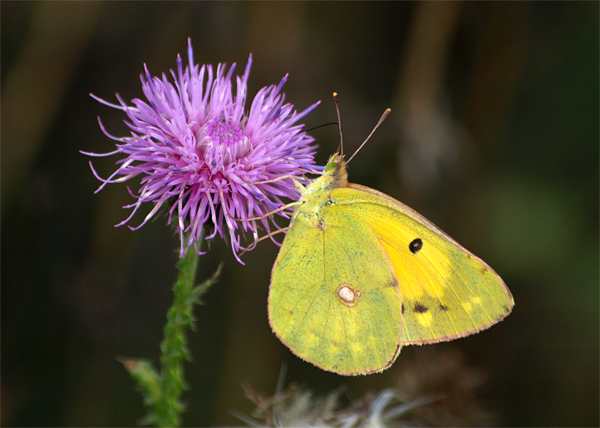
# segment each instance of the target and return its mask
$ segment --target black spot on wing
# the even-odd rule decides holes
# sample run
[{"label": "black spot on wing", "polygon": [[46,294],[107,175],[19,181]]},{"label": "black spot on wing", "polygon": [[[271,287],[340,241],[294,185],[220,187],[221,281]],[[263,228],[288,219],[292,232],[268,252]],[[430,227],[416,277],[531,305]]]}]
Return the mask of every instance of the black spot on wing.
[{"label": "black spot on wing", "polygon": [[430,309],[419,302],[416,302],[413,309],[413,312],[418,313],[424,313],[428,311]]},{"label": "black spot on wing", "polygon": [[439,307],[440,310],[446,312],[444,311],[448,311],[448,306],[444,305],[445,304],[440,304]]},{"label": "black spot on wing", "polygon": [[401,309],[402,315],[405,311],[405,306],[402,302],[401,307]]},{"label": "black spot on wing", "polygon": [[411,253],[415,254],[422,249],[423,245],[423,241],[419,238],[415,238],[409,245],[409,249],[411,252]]}]

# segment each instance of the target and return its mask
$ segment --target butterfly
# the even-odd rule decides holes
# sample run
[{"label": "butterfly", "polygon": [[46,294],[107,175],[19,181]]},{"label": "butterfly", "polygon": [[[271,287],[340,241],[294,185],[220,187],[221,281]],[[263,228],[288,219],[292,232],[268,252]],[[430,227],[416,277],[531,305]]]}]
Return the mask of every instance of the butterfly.
[{"label": "butterfly", "polygon": [[299,185],[301,195],[273,268],[268,300],[269,323],[276,336],[297,356],[325,370],[344,375],[356,375],[380,372],[391,366],[405,345],[433,343],[452,340],[473,334],[488,328],[508,315],[514,306],[513,297],[501,278],[487,264],[464,248],[433,224],[408,206],[377,190],[348,182],[346,164],[343,154],[335,153],[329,160],[322,175],[304,187]]}]

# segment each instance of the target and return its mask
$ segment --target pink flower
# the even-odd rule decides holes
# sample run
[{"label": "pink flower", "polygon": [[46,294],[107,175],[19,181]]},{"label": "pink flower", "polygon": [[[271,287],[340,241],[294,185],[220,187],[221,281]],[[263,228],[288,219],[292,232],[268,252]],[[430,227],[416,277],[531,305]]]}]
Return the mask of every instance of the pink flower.
[{"label": "pink flower", "polygon": [[172,70],[173,84],[164,73],[161,78],[151,76],[146,66],[141,79],[147,102],[135,98],[129,107],[117,93],[118,106],[91,95],[101,103],[124,111],[130,120],[125,122],[131,130],[131,136],[119,138],[109,135],[99,120],[102,131],[117,143],[115,151],[103,154],[83,153],[92,156],[125,155],[117,161],[118,169],[107,179],[100,178],[90,162],[94,175],[103,183],[96,192],[100,191],[106,184],[125,182],[139,175],[141,186],[137,194],[130,192],[137,200],[124,208],[132,208],[131,215],[116,226],[125,225],[145,202],[154,205],[139,227],[129,227],[134,230],[142,226],[163,208],[169,212],[169,224],[175,216],[181,241],[180,256],[184,255],[192,244],[199,253],[198,241],[204,228],[208,229],[206,240],[228,234],[235,255],[241,249],[239,231],[250,231],[256,240],[260,222],[268,233],[272,225],[277,227],[271,216],[258,220],[239,221],[262,216],[284,205],[282,198],[297,199],[298,195],[292,180],[288,178],[272,181],[285,176],[304,182],[302,169],[315,171],[313,138],[307,135],[296,122],[316,107],[318,102],[298,114],[290,103],[284,104],[284,95],[280,91],[287,79],[287,74],[279,84],[263,88],[255,96],[249,111],[245,109],[248,78],[252,61],[250,57],[243,76],[236,76],[236,92],[234,96],[232,79],[235,63],[226,71],[226,64],[219,64],[215,74],[211,65],[194,65],[191,43],[188,39],[189,65],[183,69],[181,57],[177,56],[177,74]]}]

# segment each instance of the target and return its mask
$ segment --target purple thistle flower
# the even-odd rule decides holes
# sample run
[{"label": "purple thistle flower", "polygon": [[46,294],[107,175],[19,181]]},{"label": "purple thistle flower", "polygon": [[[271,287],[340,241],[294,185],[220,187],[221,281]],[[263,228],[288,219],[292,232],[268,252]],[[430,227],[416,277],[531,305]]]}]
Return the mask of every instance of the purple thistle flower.
[{"label": "purple thistle flower", "polygon": [[[118,169],[107,179],[101,178],[90,163],[94,175],[103,183],[96,192],[100,191],[106,184],[124,182],[138,175],[142,176],[138,195],[130,192],[138,201],[123,208],[133,208],[130,216],[116,226],[126,224],[144,203],[149,202],[155,205],[139,226],[130,228],[135,230],[141,227],[163,207],[168,208],[170,225],[173,215],[177,217],[176,227],[181,239],[180,256],[184,255],[192,244],[201,255],[197,243],[205,226],[212,226],[213,230],[206,238],[224,237],[227,231],[235,255],[241,249],[239,231],[250,231],[257,240],[258,220],[236,221],[262,216],[284,205],[282,198],[298,199],[298,194],[291,178],[257,184],[290,175],[303,183],[302,169],[316,171],[314,164],[315,146],[311,145],[314,139],[301,130],[303,125],[294,124],[315,108],[318,102],[298,114],[289,103],[284,104],[284,95],[280,91],[287,79],[287,74],[279,84],[263,88],[255,96],[249,111],[245,111],[248,78],[252,62],[250,55],[243,77],[236,76],[236,92],[234,96],[231,80],[235,64],[226,71],[226,64],[219,64],[215,74],[211,65],[194,65],[191,42],[188,38],[189,65],[183,69],[181,56],[177,56],[177,74],[171,69],[174,85],[163,73],[162,78],[152,77],[144,64],[145,75],[141,75],[142,88],[148,102],[136,98],[129,107],[116,93],[119,105],[109,103],[91,94],[99,102],[124,111],[130,120],[125,122],[131,130],[131,136],[118,138],[108,134],[98,117],[102,132],[117,142],[117,150],[106,154],[83,153],[92,156],[107,156],[120,153],[127,157],[117,161]],[[270,223],[278,228],[271,216],[258,221],[270,232]],[[281,215],[288,217],[284,210]]]}]

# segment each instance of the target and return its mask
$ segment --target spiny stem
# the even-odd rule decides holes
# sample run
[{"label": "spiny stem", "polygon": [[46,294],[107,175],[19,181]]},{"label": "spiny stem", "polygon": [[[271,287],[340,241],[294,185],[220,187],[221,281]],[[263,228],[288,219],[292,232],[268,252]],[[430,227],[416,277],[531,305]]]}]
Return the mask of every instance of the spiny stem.
[{"label": "spiny stem", "polygon": [[221,265],[214,275],[199,286],[194,285],[199,255],[191,247],[178,263],[179,274],[173,289],[174,293],[174,301],[167,315],[167,322],[164,328],[164,338],[161,344],[160,375],[149,361],[132,359],[120,359],[141,388],[148,411],[142,423],[162,427],[178,427],[181,422],[181,416],[184,406],[180,399],[182,393],[187,387],[184,377],[184,361],[190,360],[190,356],[185,333],[188,328],[194,329],[193,309],[195,304],[200,303],[200,298],[216,280],[221,270]]},{"label": "spiny stem", "polygon": [[161,365],[162,391],[161,398],[156,407],[156,415],[161,419],[156,421],[159,426],[180,426],[180,415],[183,410],[183,405],[180,400],[181,394],[186,387],[183,363],[190,358],[185,332],[189,328],[194,329],[193,306],[199,299],[193,294],[198,257],[197,252],[191,247],[178,263],[179,275],[174,287],[174,301],[167,315],[167,322],[164,329],[164,338],[161,344]]}]

